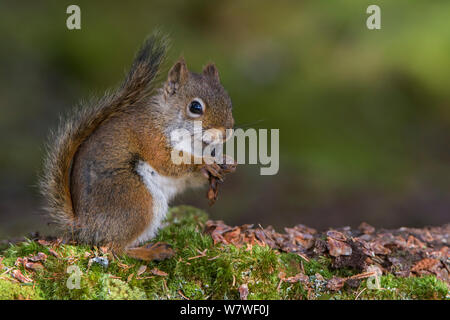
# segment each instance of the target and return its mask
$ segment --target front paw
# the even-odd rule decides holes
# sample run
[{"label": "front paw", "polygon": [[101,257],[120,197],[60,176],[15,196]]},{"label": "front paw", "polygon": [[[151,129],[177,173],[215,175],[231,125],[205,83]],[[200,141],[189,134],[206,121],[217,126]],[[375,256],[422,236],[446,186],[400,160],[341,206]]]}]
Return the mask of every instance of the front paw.
[{"label": "front paw", "polygon": [[214,162],[209,164],[204,164],[201,168],[200,170],[203,175],[207,178],[215,177],[217,179],[221,182],[223,182],[225,174],[231,173],[235,171],[237,166],[237,164],[234,160],[234,159],[227,155],[223,155],[223,159],[222,163],[218,163]]},{"label": "front paw", "polygon": [[225,174],[231,173],[235,171],[237,164],[230,156],[224,155],[223,160],[221,164],[216,163],[206,164],[201,168],[201,171],[204,176],[209,179],[209,189],[207,193],[207,197],[209,201],[210,205],[214,204],[217,199],[218,195],[218,187],[219,183],[223,182]]}]

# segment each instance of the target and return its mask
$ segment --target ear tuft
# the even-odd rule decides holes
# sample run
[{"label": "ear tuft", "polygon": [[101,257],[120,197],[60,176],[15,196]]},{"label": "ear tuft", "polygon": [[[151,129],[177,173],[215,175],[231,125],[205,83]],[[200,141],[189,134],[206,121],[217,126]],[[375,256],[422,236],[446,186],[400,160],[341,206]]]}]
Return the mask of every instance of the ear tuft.
[{"label": "ear tuft", "polygon": [[214,63],[209,63],[204,67],[203,72],[204,75],[209,77],[219,82],[220,82],[219,73],[217,68]]},{"label": "ear tuft", "polygon": [[186,80],[188,76],[188,71],[187,66],[183,57],[182,57],[173,65],[168,74],[168,79],[166,83],[166,91],[170,94],[174,94],[177,90],[181,84],[183,84]]}]

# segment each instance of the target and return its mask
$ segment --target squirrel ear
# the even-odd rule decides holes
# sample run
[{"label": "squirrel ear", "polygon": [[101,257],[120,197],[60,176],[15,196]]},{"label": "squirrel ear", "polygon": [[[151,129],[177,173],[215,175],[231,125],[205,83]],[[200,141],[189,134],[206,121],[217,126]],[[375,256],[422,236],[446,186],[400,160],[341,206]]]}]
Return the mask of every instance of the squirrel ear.
[{"label": "squirrel ear", "polygon": [[188,76],[188,70],[185,61],[183,57],[182,57],[173,65],[168,74],[168,79],[166,85],[166,91],[170,94],[174,94],[182,83],[184,83]]},{"label": "squirrel ear", "polygon": [[214,63],[210,63],[204,67],[203,72],[204,75],[209,77],[219,82],[220,82],[219,73],[217,68]]}]

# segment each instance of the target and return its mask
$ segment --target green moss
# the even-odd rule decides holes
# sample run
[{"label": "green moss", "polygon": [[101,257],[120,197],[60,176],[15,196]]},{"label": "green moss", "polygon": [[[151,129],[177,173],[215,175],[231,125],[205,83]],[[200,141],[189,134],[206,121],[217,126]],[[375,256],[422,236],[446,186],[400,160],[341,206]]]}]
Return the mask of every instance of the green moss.
[{"label": "green moss", "polygon": [[381,290],[367,290],[367,294],[362,297],[369,299],[440,299],[445,299],[448,293],[447,285],[433,276],[413,277],[402,278],[391,275],[381,276],[380,283]]},{"label": "green moss", "polygon": [[[172,245],[177,253],[175,257],[164,261],[147,263],[125,256],[114,258],[108,253],[109,264],[107,268],[96,264],[89,265],[90,257],[104,255],[97,249],[84,246],[61,245],[55,249],[59,257],[53,256],[47,247],[32,241],[27,241],[0,251],[0,256],[4,257],[3,265],[12,269],[17,258],[40,252],[46,253],[48,257],[44,264],[45,268],[42,272],[31,272],[19,266],[19,271],[35,280],[31,285],[25,285],[13,282],[7,273],[0,278],[0,299],[17,299],[21,298],[42,299],[183,299],[239,299],[239,285],[247,284],[249,291],[248,299],[354,299],[359,292],[359,298],[366,299],[445,299],[448,291],[446,285],[431,276],[420,278],[398,278],[391,275],[381,277],[382,290],[369,290],[364,280],[357,289],[346,286],[338,292],[330,292],[326,287],[326,281],[334,276],[347,277],[359,272],[351,269],[333,269],[329,258],[323,257],[308,261],[293,253],[279,253],[267,247],[253,246],[250,251],[246,247],[238,248],[234,246],[214,245],[211,237],[202,232],[207,216],[204,212],[191,207],[183,206],[171,209],[166,225],[155,240],[166,242]],[[304,272],[312,283],[311,290],[299,282],[295,283],[281,282],[278,276],[281,271],[288,277]],[[67,282],[73,283],[73,273],[66,272],[70,266],[77,267],[80,272],[80,289],[68,289]],[[155,268],[168,274],[166,276],[153,275],[151,270]],[[146,270],[138,275],[138,271],[145,264]]]},{"label": "green moss", "polygon": [[125,282],[121,280],[117,279],[105,279],[103,287],[102,285],[101,290],[99,298],[103,299],[114,300],[145,300],[147,297],[146,293],[140,288],[136,287],[132,288]]},{"label": "green moss", "polygon": [[0,300],[26,299],[41,299],[42,296],[39,288],[33,288],[33,286],[29,284],[21,284],[13,282],[8,280],[4,280],[0,279]]}]

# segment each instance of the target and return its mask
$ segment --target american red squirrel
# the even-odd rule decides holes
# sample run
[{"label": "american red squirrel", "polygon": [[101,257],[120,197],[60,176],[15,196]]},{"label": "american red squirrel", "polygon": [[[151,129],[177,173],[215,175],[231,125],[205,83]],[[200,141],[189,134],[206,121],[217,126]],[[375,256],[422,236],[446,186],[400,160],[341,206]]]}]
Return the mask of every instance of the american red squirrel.
[{"label": "american red squirrel", "polygon": [[100,99],[83,106],[61,122],[59,128],[50,138],[42,176],[40,182],[41,192],[46,200],[46,209],[50,215],[65,231],[66,236],[78,242],[99,246],[108,246],[116,253],[125,253],[133,257],[144,260],[163,259],[174,254],[168,245],[158,243],[150,246],[137,247],[142,243],[153,238],[168,210],[168,202],[177,194],[189,187],[201,186],[207,181],[205,172],[213,172],[215,177],[234,170],[222,170],[222,166],[201,164],[174,164],[171,158],[172,148],[170,134],[172,130],[182,128],[193,131],[193,122],[201,119],[203,130],[214,128],[225,134],[225,130],[234,127],[231,99],[221,84],[216,66],[210,62],[200,74],[189,71],[183,57],[173,65],[164,84],[158,88],[154,83],[167,49],[166,38],[154,33],[145,42],[137,54],[131,68],[122,85],[114,92],[106,94]]}]

